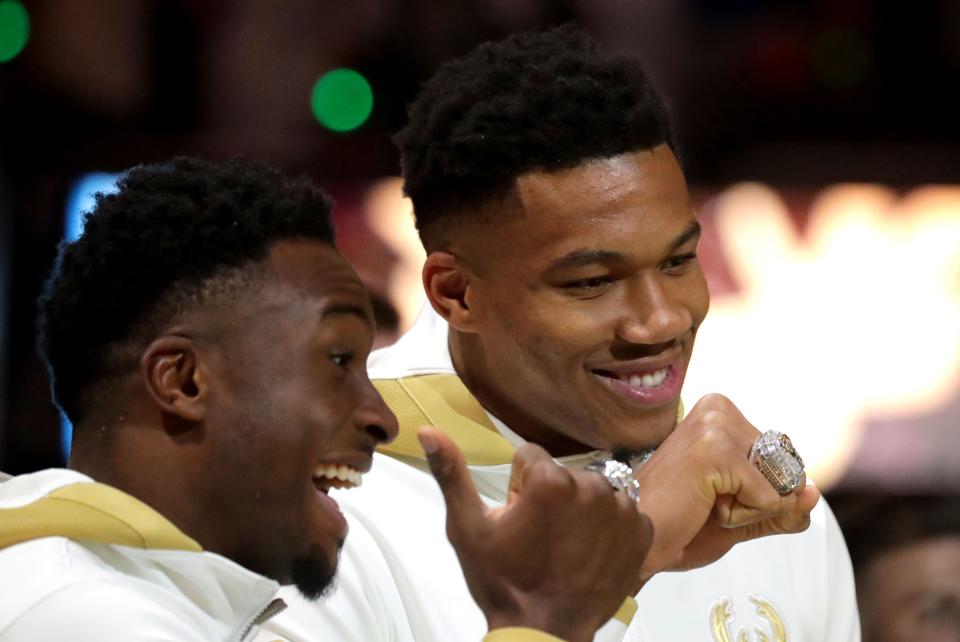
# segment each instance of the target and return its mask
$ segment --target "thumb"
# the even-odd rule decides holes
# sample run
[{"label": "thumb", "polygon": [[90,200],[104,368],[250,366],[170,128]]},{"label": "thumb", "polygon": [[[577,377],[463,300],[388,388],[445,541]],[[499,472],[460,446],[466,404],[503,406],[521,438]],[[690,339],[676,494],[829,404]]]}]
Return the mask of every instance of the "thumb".
[{"label": "thumb", "polygon": [[447,510],[447,521],[448,535],[476,531],[485,520],[486,506],[482,501],[471,479],[462,453],[452,440],[436,428],[424,426],[419,429],[417,434],[426,454],[428,463],[444,497]]},{"label": "thumb", "polygon": [[521,491],[528,476],[538,463],[553,461],[550,455],[541,447],[532,443],[528,443],[521,446],[515,453],[513,458],[508,489],[508,505],[513,503]]}]

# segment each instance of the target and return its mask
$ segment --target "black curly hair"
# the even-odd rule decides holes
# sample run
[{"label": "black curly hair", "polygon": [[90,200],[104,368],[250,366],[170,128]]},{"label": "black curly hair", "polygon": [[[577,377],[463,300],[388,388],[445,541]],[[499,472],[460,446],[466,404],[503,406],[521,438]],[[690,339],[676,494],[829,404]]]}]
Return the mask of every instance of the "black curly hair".
[{"label": "black curly hair", "polygon": [[519,33],[498,42],[482,44],[464,58],[445,63],[422,88],[418,97],[410,107],[408,125],[395,138],[401,157],[405,193],[413,200],[419,234],[429,248],[430,229],[436,222],[454,216],[472,216],[488,204],[509,195],[518,176],[535,169],[556,170],[574,167],[590,160],[655,147],[664,143],[674,147],[669,118],[664,104],[635,57],[605,51],[584,32],[570,25],[543,32]]},{"label": "black curly hair", "polygon": [[96,195],[96,206],[86,215],[83,234],[76,241],[60,243],[58,256],[38,302],[38,349],[48,368],[54,401],[78,427],[93,409],[92,398],[104,403],[104,383],[137,363],[140,350],[146,346],[160,326],[185,311],[200,306],[245,281],[244,273],[264,259],[273,241],[296,238],[314,239],[334,245],[329,199],[305,178],[292,180],[262,163],[238,158],[221,163],[180,156],[164,163],[134,167],[119,178],[117,193]]}]

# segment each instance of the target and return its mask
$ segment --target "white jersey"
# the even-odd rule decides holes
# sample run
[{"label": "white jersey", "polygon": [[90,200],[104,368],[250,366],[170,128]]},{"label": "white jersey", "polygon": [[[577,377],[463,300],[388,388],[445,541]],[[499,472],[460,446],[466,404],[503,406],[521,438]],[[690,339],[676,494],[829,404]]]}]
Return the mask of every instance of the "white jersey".
[{"label": "white jersey", "polygon": [[[419,424],[430,423],[445,431],[464,452],[477,488],[491,506],[504,503],[512,455],[522,439],[481,407],[455,374],[447,347],[447,325],[427,306],[413,328],[395,345],[372,354],[369,363],[370,376],[400,420],[401,436],[375,457],[373,470],[364,477],[363,488],[332,493],[346,514],[352,528],[342,555],[339,588],[324,605],[309,605],[285,595],[291,607],[271,622],[276,631],[298,642],[322,641],[354,630],[357,642],[392,641],[441,642],[478,639],[486,628],[483,616],[471,599],[454,552],[445,535],[445,505],[436,483],[429,474],[414,432]],[[718,562],[686,573],[659,573],[597,634],[596,641],[731,642],[744,639],[759,642],[854,642],[861,639],[852,570],[841,532],[825,501],[821,500],[811,515],[811,526],[803,533],[762,538],[736,546]],[[591,458],[591,454],[558,460],[576,467]]]}]

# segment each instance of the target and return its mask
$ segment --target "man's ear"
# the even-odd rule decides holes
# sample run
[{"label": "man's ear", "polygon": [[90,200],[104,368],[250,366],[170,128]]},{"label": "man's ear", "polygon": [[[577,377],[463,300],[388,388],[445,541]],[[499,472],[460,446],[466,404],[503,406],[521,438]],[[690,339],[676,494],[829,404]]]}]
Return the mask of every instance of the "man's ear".
[{"label": "man's ear", "polygon": [[164,413],[168,413],[189,422],[196,422],[204,419],[207,388],[203,371],[199,369],[195,347],[189,338],[178,336],[163,336],[153,341],[144,352],[140,361],[140,370],[142,379],[151,397]]},{"label": "man's ear", "polygon": [[435,311],[448,322],[450,326],[462,332],[472,332],[475,321],[475,312],[469,304],[471,284],[471,274],[455,255],[447,252],[437,251],[428,255],[422,270],[422,277],[425,293]]}]

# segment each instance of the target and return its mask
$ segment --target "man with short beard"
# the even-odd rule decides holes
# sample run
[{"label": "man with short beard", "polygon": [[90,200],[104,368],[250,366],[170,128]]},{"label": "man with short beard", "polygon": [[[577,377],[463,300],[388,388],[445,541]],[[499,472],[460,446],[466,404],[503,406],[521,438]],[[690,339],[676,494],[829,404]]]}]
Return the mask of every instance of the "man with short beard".
[{"label": "man with short beard", "polygon": [[[56,402],[76,427],[69,469],[51,469],[2,481],[0,495],[0,641],[194,642],[276,640],[260,627],[285,607],[277,597],[278,583],[292,583],[306,599],[315,600],[330,586],[348,525],[329,491],[356,487],[371,465],[374,448],[396,438],[397,422],[367,378],[365,363],[375,332],[367,289],[333,245],[329,200],[304,179],[292,181],[262,164],[238,160],[220,164],[182,158],[132,169],[120,179],[117,194],[99,195],[79,240],[64,244],[40,303],[40,342]],[[419,433],[449,507],[448,527],[474,597],[490,622],[490,641],[517,641],[584,640],[616,610],[632,587],[651,538],[649,523],[625,494],[615,492],[599,474],[564,471],[536,446],[517,452],[511,505],[493,515],[486,512],[454,445],[443,434],[427,429]],[[604,538],[593,566],[578,582],[556,581],[565,566],[593,550],[581,514],[623,523],[623,531]],[[537,539],[543,529],[564,535],[545,544]],[[610,582],[603,572],[607,564],[622,569]]]},{"label": "man with short beard", "polygon": [[[405,190],[413,202],[418,231],[428,255],[422,273],[429,306],[397,344],[371,355],[371,376],[400,421],[400,433],[364,489],[344,499],[345,511],[366,534],[344,550],[344,578],[375,574],[381,578],[374,590],[349,583],[334,599],[338,609],[296,609],[280,619],[291,635],[320,640],[331,621],[377,621],[380,627],[365,639],[447,640],[471,639],[484,629],[484,616],[471,604],[453,552],[435,533],[443,518],[443,501],[428,482],[423,454],[414,437],[416,425],[429,422],[443,429],[463,450],[475,483],[493,507],[509,498],[510,459],[516,448],[535,442],[570,469],[628,461],[639,480],[639,506],[654,522],[654,542],[636,582],[643,590],[597,634],[603,640],[691,641],[773,640],[797,642],[855,641],[859,630],[849,558],[835,521],[814,487],[806,485],[801,463],[786,438],[771,432],[763,440],[730,400],[715,394],[699,400],[684,417],[679,395],[697,331],[708,311],[709,297],[696,254],[700,234],[664,106],[636,59],[604,51],[581,32],[566,28],[483,44],[462,59],[448,62],[424,85],[398,138]],[[595,534],[621,528],[617,522],[593,523]],[[578,578],[580,564],[572,564],[566,577]]]}]

